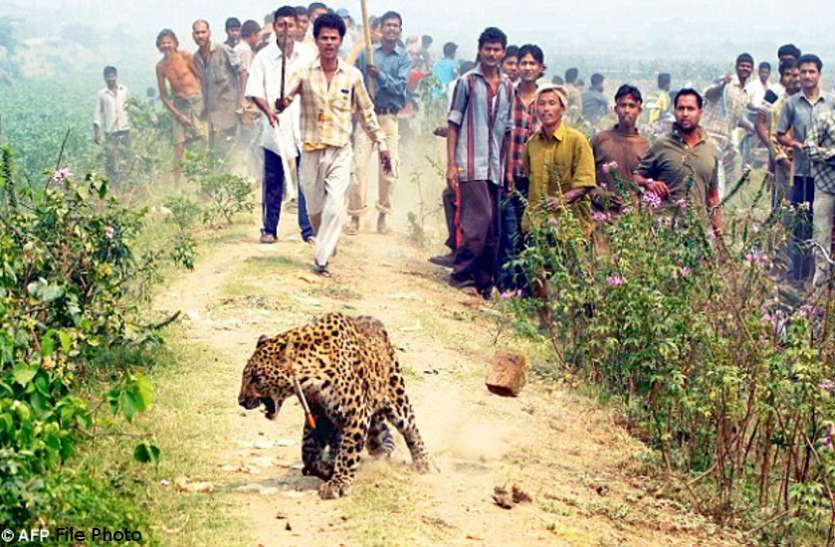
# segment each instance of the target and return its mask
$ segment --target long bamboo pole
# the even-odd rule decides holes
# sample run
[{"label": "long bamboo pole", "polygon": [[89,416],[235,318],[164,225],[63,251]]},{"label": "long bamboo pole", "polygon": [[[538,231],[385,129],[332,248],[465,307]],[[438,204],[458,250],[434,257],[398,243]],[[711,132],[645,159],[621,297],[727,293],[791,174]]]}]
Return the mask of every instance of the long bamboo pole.
[{"label": "long bamboo pole", "polygon": [[[369,17],[368,13],[367,0],[361,0],[361,4],[363,24],[363,31],[365,43],[366,63],[374,64],[371,37],[371,31],[369,23]],[[375,98],[375,79],[369,75],[368,78],[368,91],[372,99]]]}]

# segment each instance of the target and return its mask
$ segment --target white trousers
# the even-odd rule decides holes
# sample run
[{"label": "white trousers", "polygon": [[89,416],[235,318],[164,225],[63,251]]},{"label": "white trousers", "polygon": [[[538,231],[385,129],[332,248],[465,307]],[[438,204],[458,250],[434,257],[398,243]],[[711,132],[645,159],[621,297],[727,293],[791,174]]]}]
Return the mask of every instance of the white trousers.
[{"label": "white trousers", "polygon": [[[833,215],[835,215],[835,194],[824,192],[816,185],[813,206],[813,238],[831,255],[833,219]],[[814,285],[818,286],[829,280],[830,276],[830,266],[818,249],[814,249],[816,269],[814,277]]]},{"label": "white trousers", "polygon": [[304,151],[301,158],[300,173],[301,187],[306,200],[308,215],[312,217],[322,215],[316,236],[317,240],[315,253],[316,263],[323,266],[327,265],[339,240],[346,219],[347,201],[347,193],[351,179],[352,151],[350,144],[340,148],[329,146],[322,150]]}]

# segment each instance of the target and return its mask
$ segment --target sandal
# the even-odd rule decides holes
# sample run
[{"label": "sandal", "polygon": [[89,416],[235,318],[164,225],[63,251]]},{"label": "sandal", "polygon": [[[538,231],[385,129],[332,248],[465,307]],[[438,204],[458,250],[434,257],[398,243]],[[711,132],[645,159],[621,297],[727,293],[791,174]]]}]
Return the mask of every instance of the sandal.
[{"label": "sandal", "polygon": [[318,275],[325,278],[331,278],[332,275],[327,268],[327,265],[320,265],[314,261],[314,266],[313,271]]}]

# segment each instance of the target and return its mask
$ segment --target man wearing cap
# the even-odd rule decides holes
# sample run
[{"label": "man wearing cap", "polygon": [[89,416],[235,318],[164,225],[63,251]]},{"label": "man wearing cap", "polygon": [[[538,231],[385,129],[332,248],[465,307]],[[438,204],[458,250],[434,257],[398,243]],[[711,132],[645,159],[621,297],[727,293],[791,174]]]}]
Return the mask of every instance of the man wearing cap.
[{"label": "man wearing cap", "polygon": [[[382,43],[373,50],[373,63],[368,63],[365,52],[360,53],[357,66],[362,72],[368,87],[369,77],[374,78],[375,86],[374,109],[381,128],[385,136],[388,149],[391,156],[391,172],[386,172],[381,166],[378,177],[378,198],[376,206],[378,212],[377,231],[384,234],[389,231],[386,219],[391,213],[394,188],[397,180],[399,157],[399,146],[398,115],[407,102],[406,87],[412,64],[410,56],[398,43],[402,30],[401,15],[390,10],[381,17]],[[350,235],[358,234],[360,225],[360,218],[367,210],[368,169],[374,145],[365,131],[359,126],[355,132],[354,168],[350,190],[348,212],[352,219],[345,231]]]},{"label": "man wearing cap", "polygon": [[[567,126],[563,121],[568,102],[568,92],[565,87],[546,82],[537,89],[536,114],[541,127],[528,141],[524,154],[525,168],[529,178],[528,205],[522,224],[523,231],[528,232],[539,222],[543,210],[549,211],[549,217],[558,214],[565,206],[570,206],[585,235],[590,237],[592,229],[590,207],[587,195],[596,185],[595,166],[592,149],[587,138],[582,133]],[[553,180],[554,173],[558,174],[558,180]]]},{"label": "man wearing cap", "polygon": [[510,116],[512,85],[499,69],[507,44],[507,36],[500,30],[490,26],[478,37],[479,62],[476,68],[459,78],[456,85],[448,117],[447,158],[447,185],[450,190],[456,192],[456,200],[459,204],[457,225],[457,249],[449,282],[451,286],[462,289],[472,287],[484,298],[491,298],[499,240],[499,191],[504,179],[504,163],[509,145],[511,125]]}]

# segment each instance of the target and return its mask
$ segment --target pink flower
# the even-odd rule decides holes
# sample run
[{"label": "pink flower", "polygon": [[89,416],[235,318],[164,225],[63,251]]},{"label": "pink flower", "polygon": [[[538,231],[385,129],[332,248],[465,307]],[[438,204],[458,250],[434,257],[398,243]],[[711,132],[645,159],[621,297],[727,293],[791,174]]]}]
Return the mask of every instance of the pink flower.
[{"label": "pink flower", "polygon": [[688,267],[684,266],[680,268],[679,272],[679,276],[682,278],[686,278],[690,276],[691,274],[691,269]]},{"label": "pink flower", "polygon": [[675,202],[676,207],[681,208],[679,209],[686,210],[687,208],[687,200],[685,199],[680,199]]},{"label": "pink flower", "polygon": [[822,381],[819,385],[820,389],[821,389],[826,391],[835,392],[835,381],[827,379],[827,380]]},{"label": "pink flower", "polygon": [[611,287],[617,287],[622,285],[626,283],[625,277],[621,276],[609,276],[607,279],[607,285]]},{"label": "pink flower", "polygon": [[521,290],[517,290],[515,291],[505,291],[500,294],[500,300],[509,300],[519,298],[523,295]]},{"label": "pink flower", "polygon": [[52,176],[50,180],[51,183],[57,183],[62,181],[72,176],[73,174],[69,168],[63,168],[53,172]]},{"label": "pink flower", "polygon": [[759,268],[765,267],[767,261],[765,256],[760,250],[756,250],[749,253],[744,257],[744,261],[750,265]]},{"label": "pink flower", "polygon": [[592,215],[594,222],[600,223],[604,223],[610,220],[612,216],[608,213],[600,212],[594,212]]},{"label": "pink flower", "polygon": [[619,166],[617,162],[615,161],[610,161],[612,162],[604,163],[601,168],[604,173],[608,175],[611,171],[617,170]]},{"label": "pink flower", "polygon": [[762,314],[761,320],[768,326],[771,327],[775,335],[779,332],[783,324],[781,315],[779,311],[772,315],[770,312],[767,311]]},{"label": "pink flower", "polygon": [[835,434],[835,429],[832,424],[828,424],[826,432],[824,437],[822,440],[822,447],[826,449],[831,450],[835,449],[835,445],[833,445],[833,434]]},{"label": "pink flower", "polygon": [[643,193],[642,201],[648,205],[653,209],[660,207],[661,203],[661,199],[658,195],[651,191],[647,191]]}]

